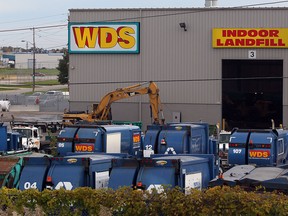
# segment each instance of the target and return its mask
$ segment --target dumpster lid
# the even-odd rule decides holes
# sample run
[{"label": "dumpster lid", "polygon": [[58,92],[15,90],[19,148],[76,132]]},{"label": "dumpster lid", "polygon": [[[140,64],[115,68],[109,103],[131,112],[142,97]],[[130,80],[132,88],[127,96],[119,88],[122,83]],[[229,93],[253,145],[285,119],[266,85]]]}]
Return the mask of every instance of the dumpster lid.
[{"label": "dumpster lid", "polygon": [[183,163],[196,164],[205,162],[209,161],[209,158],[204,158],[195,156],[181,155],[173,155],[161,156],[153,155],[152,159],[155,160],[178,160],[182,162]]}]

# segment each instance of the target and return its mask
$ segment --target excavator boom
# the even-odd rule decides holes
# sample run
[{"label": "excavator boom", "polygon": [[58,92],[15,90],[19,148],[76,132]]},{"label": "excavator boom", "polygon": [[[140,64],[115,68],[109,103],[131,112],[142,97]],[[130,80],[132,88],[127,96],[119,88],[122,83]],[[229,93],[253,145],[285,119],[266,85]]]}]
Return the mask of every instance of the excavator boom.
[{"label": "excavator boom", "polygon": [[[93,106],[93,110],[91,114],[87,113],[87,114],[82,113],[76,114],[71,114],[67,113],[63,115],[63,120],[73,119],[75,116],[75,121],[78,117],[78,121],[80,119],[92,122],[95,121],[107,120],[111,120],[109,117],[111,110],[111,104],[114,102],[119,100],[136,96],[148,94],[152,113],[153,117],[154,124],[164,124],[164,119],[162,105],[160,99],[159,93],[159,89],[155,82],[149,81],[151,82],[145,82],[122,88],[120,88],[106,94],[101,100],[97,106]],[[159,115],[161,112],[161,121]]]}]

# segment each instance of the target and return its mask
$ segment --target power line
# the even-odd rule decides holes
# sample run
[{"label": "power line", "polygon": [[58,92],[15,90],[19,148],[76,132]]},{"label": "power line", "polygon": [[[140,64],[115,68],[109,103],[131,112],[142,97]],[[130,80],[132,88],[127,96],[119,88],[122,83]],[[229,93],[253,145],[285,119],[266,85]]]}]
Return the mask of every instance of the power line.
[{"label": "power line", "polygon": [[256,6],[271,5],[276,4],[287,3],[288,1],[276,1],[278,2],[273,2],[261,3],[249,5],[243,6],[238,6],[241,7],[252,7]]},{"label": "power line", "polygon": [[[266,77],[246,77],[240,78],[242,77],[230,78],[212,78],[194,79],[185,79],[161,80],[154,80],[155,82],[159,83],[163,82],[162,83],[174,82],[172,83],[179,82],[198,82],[217,81],[231,81],[250,80],[269,80],[274,79],[272,80],[279,79],[287,79],[288,77],[284,76],[278,77],[270,77],[264,76]],[[133,81],[113,82],[107,81],[109,82],[87,82],[83,83],[81,82],[69,83],[72,85],[79,85],[83,84],[87,85],[104,84],[123,83],[136,83],[143,82],[143,81]]]},{"label": "power line", "polygon": [[6,32],[19,31],[23,31],[32,30],[33,28],[36,29],[42,29],[51,28],[55,28],[60,27],[67,26],[67,24],[64,24],[60,25],[54,25],[46,26],[30,27],[24,28],[14,29],[4,30],[0,30],[0,34],[2,32]]},{"label": "power line", "polygon": [[67,15],[67,13],[62,13],[64,14],[60,14],[48,16],[42,17],[32,18],[19,20],[11,21],[0,22],[0,24],[15,23],[15,22],[19,23],[17,22],[22,22],[34,20],[44,19],[53,17],[61,15],[61,16],[63,15]]},{"label": "power line", "polygon": [[59,45],[51,47],[47,47],[46,49],[52,49],[61,47],[62,48],[67,47],[67,44],[61,44],[63,45]]},{"label": "power line", "polygon": [[[138,17],[140,16],[123,18],[118,19],[104,20],[99,20],[98,22],[118,21],[131,20],[138,19],[153,18],[158,17],[173,16],[186,14],[201,13],[209,11],[211,11],[211,8],[203,8],[199,9],[193,9],[193,11],[180,12],[176,13],[161,14],[145,16]],[[284,3],[288,3],[288,0],[284,0],[286,1],[267,2],[265,3],[251,4],[233,7],[216,8],[217,10],[221,10],[234,9],[251,7],[268,5],[272,5]],[[67,26],[67,24],[62,24],[58,25],[52,25],[46,26],[30,27],[24,28],[12,29],[0,30],[0,34],[2,32],[23,31],[31,30],[34,29],[32,28],[37,29],[54,28]],[[85,22],[85,24],[90,23],[94,23],[92,22]]]}]

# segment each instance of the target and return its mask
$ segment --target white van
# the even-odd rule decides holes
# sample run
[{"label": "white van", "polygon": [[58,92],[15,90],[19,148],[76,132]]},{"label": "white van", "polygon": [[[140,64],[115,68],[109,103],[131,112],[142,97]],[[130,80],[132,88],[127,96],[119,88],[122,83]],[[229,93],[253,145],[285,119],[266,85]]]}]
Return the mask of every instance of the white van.
[{"label": "white van", "polygon": [[6,100],[0,100],[0,109],[3,111],[9,112],[9,111],[11,104],[9,100],[5,99]]}]

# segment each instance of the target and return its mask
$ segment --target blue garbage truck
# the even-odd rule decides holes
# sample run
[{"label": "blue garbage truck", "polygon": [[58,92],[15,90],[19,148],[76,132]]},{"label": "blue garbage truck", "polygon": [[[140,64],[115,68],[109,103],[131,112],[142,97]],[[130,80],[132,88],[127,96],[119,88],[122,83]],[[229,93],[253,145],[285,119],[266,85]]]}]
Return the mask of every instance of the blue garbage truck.
[{"label": "blue garbage truck", "polygon": [[254,164],[258,166],[281,166],[287,164],[288,148],[288,130],[278,129],[234,129],[231,134],[229,144],[228,159],[228,163],[230,166],[239,165],[250,164]]},{"label": "blue garbage truck", "polygon": [[217,154],[217,140],[209,135],[209,124],[201,122],[192,122],[190,123],[172,123],[164,125],[153,125],[147,126],[147,130],[145,134],[143,146],[143,156],[148,157],[153,154],[213,154]]},{"label": "blue garbage truck", "polygon": [[209,186],[224,185],[228,185],[232,186],[239,185],[250,190],[255,188],[261,186],[267,190],[276,190],[288,193],[288,183],[287,179],[288,169],[287,159],[288,153],[288,130],[282,129],[234,129],[231,134],[229,143],[228,160],[230,168],[221,175],[221,177],[213,179],[209,184]]},{"label": "blue garbage truck", "polygon": [[58,156],[64,156],[70,153],[94,153],[98,152],[111,153],[126,153],[136,157],[142,157],[141,134],[142,134],[141,130],[138,126],[130,125],[108,125],[86,124],[76,124],[74,125],[70,125],[61,130],[57,138],[57,148]]},{"label": "blue garbage truck", "polygon": [[45,189],[53,190],[63,188],[67,190],[72,190],[79,187],[90,187],[96,189],[108,187],[109,174],[112,163],[112,159],[126,157],[126,154],[89,154],[78,154],[62,157],[24,157],[24,163],[19,182],[19,190],[35,189],[42,191]]},{"label": "blue garbage truck", "polygon": [[150,158],[137,159],[125,158],[112,160],[112,167],[108,187],[116,190],[121,187],[128,186],[137,189],[148,190],[152,190],[154,189],[160,192],[166,187],[180,187],[187,194],[191,188],[200,190],[207,187],[209,182],[218,175],[218,168],[216,168],[214,161],[215,160],[214,155],[209,154],[203,155],[167,155],[154,155]]},{"label": "blue garbage truck", "polygon": [[0,123],[0,138],[1,136],[0,143],[0,154],[3,155],[14,154],[18,152],[27,151],[22,145],[22,136],[17,132],[8,132],[7,128],[8,127],[2,124],[4,123]]}]

